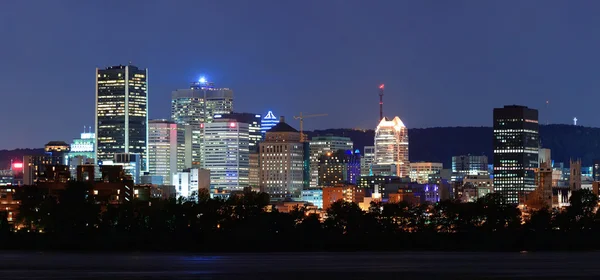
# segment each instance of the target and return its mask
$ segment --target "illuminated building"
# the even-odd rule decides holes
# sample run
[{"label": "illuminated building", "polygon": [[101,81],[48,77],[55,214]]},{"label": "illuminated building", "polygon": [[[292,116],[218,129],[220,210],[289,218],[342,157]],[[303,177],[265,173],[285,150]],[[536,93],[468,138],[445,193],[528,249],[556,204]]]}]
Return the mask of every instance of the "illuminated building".
[{"label": "illuminated building", "polygon": [[195,168],[187,169],[182,172],[177,172],[173,177],[173,182],[172,182],[175,187],[176,193],[178,198],[180,197],[189,198],[193,193],[198,193],[202,190],[208,191],[210,188],[210,171],[205,169]]},{"label": "illuminated building", "polygon": [[211,82],[202,77],[198,82],[192,83],[190,87],[186,89],[180,89],[172,92],[171,97],[171,120],[179,125],[181,130],[185,131],[185,137],[186,157],[190,158],[186,164],[186,168],[196,167],[200,166],[201,133],[199,124],[211,122],[215,114],[228,114],[233,112],[233,91],[228,88],[218,88]]},{"label": "illuminated building", "polygon": [[284,117],[281,117],[278,124],[265,133],[265,141],[260,143],[260,160],[261,166],[260,177],[261,191],[268,193],[273,200],[280,200],[289,197],[299,200],[304,184],[304,146],[300,139],[300,134],[297,130],[285,123]]},{"label": "illuminated building", "polygon": [[260,190],[260,161],[259,163],[260,154],[257,152],[253,153],[249,153],[249,186],[250,187],[256,190],[256,189]]},{"label": "illuminated building", "polygon": [[321,155],[333,152],[337,152],[339,150],[347,151],[348,150],[353,151],[353,143],[351,139],[347,137],[342,137],[330,135],[326,136],[317,136],[313,137],[309,143],[310,151],[310,187],[313,188],[324,185],[319,183],[319,172],[318,168],[319,162]]},{"label": "illuminated building", "polygon": [[452,181],[462,181],[462,177],[463,178],[468,175],[489,175],[488,168],[488,160],[487,156],[460,155],[461,156],[452,156]]},{"label": "illuminated building", "polygon": [[132,65],[121,65],[96,70],[96,153],[95,160],[99,163],[107,160],[110,161],[114,159],[114,155],[120,153],[126,153],[139,154],[141,158],[141,170],[147,171],[148,129],[148,106],[147,69],[140,69]]},{"label": "illuminated building", "polygon": [[[16,221],[17,215],[19,211],[20,200],[14,197],[16,190],[14,186],[8,185],[4,185],[0,184],[0,210],[6,213],[7,222],[12,224]],[[0,173],[0,177],[5,176]]]},{"label": "illuminated building", "polygon": [[410,163],[410,173],[409,178],[410,176],[411,181],[416,182],[421,184],[425,184],[429,182],[429,176],[435,174],[440,174],[443,168],[443,163],[427,162],[416,162],[414,163]]},{"label": "illuminated building", "polygon": [[319,156],[319,160],[317,165],[319,181],[319,186],[332,186],[343,183],[356,185],[360,172],[360,154],[355,154],[350,150],[339,150],[335,152],[328,151]]},{"label": "illuminated building", "polygon": [[538,111],[522,106],[513,105],[500,108],[495,108],[493,113],[494,123],[494,138],[493,142],[494,152],[494,191],[501,194],[507,203],[512,204],[519,204],[521,199],[530,192],[534,191],[536,187],[534,170],[538,167],[539,137],[538,132]]},{"label": "illuminated building", "polygon": [[58,160],[57,164],[67,165],[68,163],[68,155],[70,151],[70,145],[63,141],[49,141],[45,146],[44,150],[46,154],[47,155],[54,158],[57,158]]},{"label": "illuminated building", "polygon": [[170,185],[173,174],[184,169],[184,148],[182,144],[183,140],[183,132],[179,130],[176,123],[165,120],[149,120],[149,134],[148,141],[149,145],[148,154],[148,165],[150,174],[163,177],[163,184]]},{"label": "illuminated building", "polygon": [[141,181],[142,172],[141,168],[142,164],[141,161],[141,157],[139,154],[125,153],[118,153],[114,155],[112,160],[106,160],[102,162],[102,167],[109,166],[120,166],[123,171],[124,171],[126,175],[130,176],[132,181],[136,184],[139,184]]},{"label": "illuminated building", "polygon": [[541,209],[545,207],[552,208],[553,203],[552,186],[552,174],[553,172],[550,161],[543,161],[540,163],[540,167],[535,169],[535,182],[537,187],[534,191],[530,193],[528,199],[526,203],[528,207],[537,209]]},{"label": "illuminated building", "polygon": [[73,141],[70,147],[70,151],[68,154],[68,164],[70,168],[72,177],[76,177],[76,169],[78,165],[90,164],[94,164],[95,148],[95,134],[92,132],[87,132],[84,127],[84,132],[80,134],[80,138],[73,139]]},{"label": "illuminated building", "polygon": [[365,146],[364,149],[361,159],[361,176],[369,176],[373,175],[372,170],[371,172],[371,167],[375,160],[375,147],[373,146]]},{"label": "illuminated building", "polygon": [[312,204],[318,208],[321,209],[323,208],[323,190],[321,189],[312,189],[308,190],[302,190],[301,193],[301,200]]},{"label": "illuminated building", "polygon": [[249,148],[250,152],[258,152],[258,143],[262,140],[261,129],[261,117],[259,114],[243,113],[232,113],[230,114],[218,114],[214,116],[214,120],[221,119],[231,119],[236,121],[242,123],[248,124],[249,144]]},{"label": "illuminated building", "polygon": [[279,123],[279,122],[278,118],[274,115],[272,111],[268,111],[266,115],[262,118],[261,123],[261,131],[263,135],[264,136],[266,132]]},{"label": "illuminated building", "polygon": [[354,185],[346,184],[340,184],[330,187],[325,187],[322,189],[323,197],[323,203],[322,208],[326,210],[335,202],[339,200],[343,200],[345,202],[350,202],[358,204],[364,200],[365,196],[365,190]]},{"label": "illuminated building", "polygon": [[201,160],[202,168],[210,170],[211,194],[217,193],[229,193],[235,191],[241,191],[249,185],[249,130],[250,124],[243,122],[233,118],[216,118],[213,122],[207,123],[201,125],[202,136],[201,147]]},{"label": "illuminated building", "polygon": [[[409,145],[408,130],[401,120],[397,116],[391,120],[387,118],[382,119],[376,129],[374,142],[375,144],[375,164],[380,165],[386,165],[390,166],[395,165],[395,176],[404,177],[409,176],[410,167],[409,164]],[[373,175],[382,175],[375,172],[373,172]]]}]

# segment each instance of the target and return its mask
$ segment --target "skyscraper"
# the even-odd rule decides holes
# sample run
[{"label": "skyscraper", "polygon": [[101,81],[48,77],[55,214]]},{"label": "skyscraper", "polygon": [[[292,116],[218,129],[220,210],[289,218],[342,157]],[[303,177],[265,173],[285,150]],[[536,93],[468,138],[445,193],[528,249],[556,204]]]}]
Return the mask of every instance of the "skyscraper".
[{"label": "skyscraper", "polygon": [[284,117],[280,117],[280,122],[275,126],[266,132],[265,141],[260,143],[260,159],[261,165],[260,178],[261,190],[269,194],[273,200],[283,199],[287,197],[298,199],[300,198],[304,183],[304,146],[300,139],[300,135],[299,131],[285,123]]},{"label": "skyscraper", "polygon": [[315,188],[323,185],[319,184],[319,177],[320,179],[318,168],[319,162],[321,155],[325,154],[329,152],[336,152],[339,150],[347,151],[348,150],[353,151],[353,143],[351,139],[347,137],[343,137],[330,135],[324,136],[317,136],[313,137],[309,143],[310,151],[310,187]]},{"label": "skyscraper", "polygon": [[525,198],[525,195],[535,190],[536,186],[535,181],[535,170],[538,166],[539,139],[538,132],[538,111],[524,106],[511,105],[500,108],[495,108],[493,112],[494,126],[494,191],[502,195],[506,203],[517,204]]},{"label": "skyscraper", "polygon": [[319,177],[319,186],[332,186],[343,183],[356,185],[358,182],[358,178],[360,174],[360,154],[356,154],[349,150],[337,150],[336,152],[328,151],[319,156],[317,172]]},{"label": "skyscraper", "polygon": [[141,155],[142,170],[147,170],[148,106],[147,69],[141,69],[132,65],[121,65],[96,70],[96,136],[97,142],[96,161],[113,160],[115,154],[122,153],[135,153]]},{"label": "skyscraper", "polygon": [[180,172],[185,168],[184,163],[184,152],[180,144],[183,140],[180,136],[184,136],[178,128],[176,123],[161,119],[149,121],[149,155],[148,160],[149,172],[151,175],[162,176],[164,184],[171,185],[173,174]]},{"label": "skyscraper", "polygon": [[365,146],[364,149],[361,159],[361,176],[371,176],[372,174],[371,170],[371,166],[374,162],[375,158],[375,147],[373,146]]},{"label": "skyscraper", "polygon": [[488,168],[488,160],[487,156],[460,155],[461,156],[452,156],[452,181],[461,181],[468,175],[489,175]]},{"label": "skyscraper", "polygon": [[211,195],[215,193],[229,193],[232,191],[241,191],[249,185],[249,124],[234,118],[216,118],[212,122],[201,124],[202,137],[201,146],[201,157],[202,167],[210,171]]},{"label": "skyscraper", "polygon": [[[376,129],[374,142],[375,144],[375,164],[379,166],[395,165],[396,176],[403,177],[409,176],[410,167],[409,162],[409,143],[408,130],[399,117],[395,117],[394,119],[390,120],[387,118],[382,119]],[[376,176],[381,174],[372,174]]]},{"label": "skyscraper", "polygon": [[258,143],[262,140],[261,129],[261,117],[259,114],[245,113],[232,113],[228,114],[218,114],[214,116],[214,120],[221,119],[232,119],[238,122],[248,124],[249,128],[249,146],[250,152],[258,152]]},{"label": "skyscraper", "polygon": [[263,135],[264,136],[266,132],[279,123],[279,122],[278,118],[274,115],[272,111],[268,111],[261,121],[261,131]]},{"label": "skyscraper", "polygon": [[[186,147],[191,153],[191,165],[198,167],[200,166],[200,147],[201,143],[200,130],[200,124],[204,123],[211,122],[215,114],[228,114],[233,112],[233,91],[227,88],[218,88],[214,86],[214,83],[206,81],[206,79],[202,78],[197,82],[193,82],[189,89],[180,89],[172,92],[171,117],[173,121],[182,127],[179,128],[186,132]],[[186,166],[188,169],[192,166]]]}]

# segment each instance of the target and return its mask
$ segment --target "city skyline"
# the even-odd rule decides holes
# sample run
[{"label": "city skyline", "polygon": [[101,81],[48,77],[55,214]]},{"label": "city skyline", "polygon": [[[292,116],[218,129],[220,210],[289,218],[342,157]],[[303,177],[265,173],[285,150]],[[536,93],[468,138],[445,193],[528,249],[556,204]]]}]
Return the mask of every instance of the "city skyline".
[{"label": "city skyline", "polygon": [[[591,13],[599,3],[573,3],[567,7],[562,2],[492,3],[454,2],[441,5],[395,1],[381,1],[365,4],[360,1],[288,3],[266,1],[250,4],[242,2],[234,7],[218,2],[179,1],[177,6],[165,2],[145,4],[142,12],[132,15],[132,21],[145,23],[138,37],[115,28],[126,11],[136,6],[135,1],[128,3],[119,11],[95,4],[65,1],[52,3],[20,1],[4,6],[0,14],[3,24],[0,33],[7,43],[0,46],[0,51],[7,54],[0,77],[0,93],[5,99],[0,108],[6,116],[18,116],[19,121],[7,122],[3,127],[12,136],[0,139],[0,149],[36,148],[51,140],[69,141],[79,135],[82,125],[93,125],[93,69],[131,62],[149,69],[149,119],[166,119],[169,115],[169,93],[188,84],[202,75],[220,85],[234,89],[240,105],[235,111],[265,114],[269,110],[288,117],[292,126],[299,127],[292,117],[300,112],[329,114],[326,119],[305,122],[305,130],[346,127],[374,128],[378,113],[378,84],[385,83],[384,111],[388,117],[399,115],[409,128],[444,126],[492,126],[490,109],[507,104],[520,104],[540,110],[540,123],[571,123],[576,116],[579,125],[596,127],[592,104],[596,103],[594,69],[600,57],[595,51],[600,43],[592,34],[597,18]],[[40,112],[65,104],[70,105],[52,113],[64,125],[50,128],[38,121]],[[199,9],[213,11],[200,18],[189,16]],[[208,36],[214,44],[198,44]],[[470,106],[463,114],[456,111],[462,106]],[[343,99],[343,106],[330,106]],[[188,36],[200,32],[203,36]]]}]

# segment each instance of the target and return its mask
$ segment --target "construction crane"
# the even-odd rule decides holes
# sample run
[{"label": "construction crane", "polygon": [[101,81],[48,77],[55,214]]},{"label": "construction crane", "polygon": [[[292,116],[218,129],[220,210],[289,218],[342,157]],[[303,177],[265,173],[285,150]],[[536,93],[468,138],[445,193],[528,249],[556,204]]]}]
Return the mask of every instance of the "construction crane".
[{"label": "construction crane", "polygon": [[327,114],[318,114],[304,115],[302,114],[304,113],[300,112],[299,116],[294,116],[294,119],[299,119],[300,121],[300,128],[301,142],[305,142],[305,136],[303,132],[303,124],[304,118],[308,118],[317,117],[327,116]]}]

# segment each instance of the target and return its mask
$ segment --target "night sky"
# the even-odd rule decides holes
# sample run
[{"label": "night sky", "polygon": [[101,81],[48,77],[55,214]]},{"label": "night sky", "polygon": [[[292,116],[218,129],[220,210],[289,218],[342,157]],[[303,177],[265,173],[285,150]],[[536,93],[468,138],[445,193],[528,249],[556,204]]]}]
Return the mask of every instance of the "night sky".
[{"label": "night sky", "polygon": [[[310,0],[306,1],[250,0],[96,1],[10,1],[0,1],[0,112],[2,117],[0,149],[39,147],[51,140],[69,141],[94,122],[95,68],[128,63],[149,68],[149,118],[168,118],[170,114],[170,95],[172,90],[186,87],[201,75],[221,86],[234,89],[236,110],[263,114],[268,110],[287,117],[289,124],[299,127],[292,116],[300,113],[326,113],[330,116],[305,120],[306,129],[353,127],[374,128],[378,117],[377,84],[386,83],[384,115],[398,115],[409,128],[440,126],[491,126],[492,108],[508,104],[521,104],[540,109],[541,122],[568,123],[576,116],[582,126],[597,126],[600,85],[600,22],[598,1],[421,1]],[[550,107],[546,110],[545,101],[550,99]]]}]

